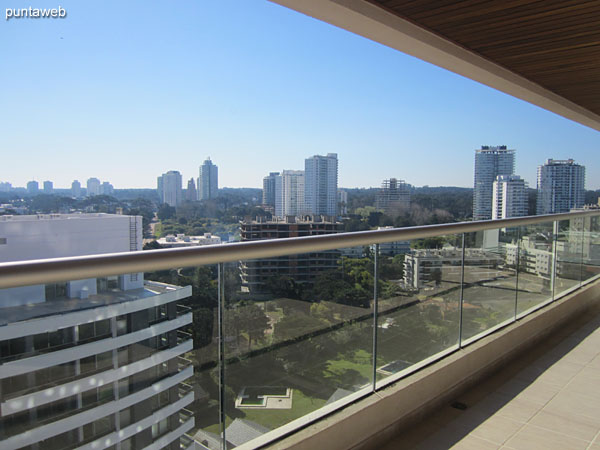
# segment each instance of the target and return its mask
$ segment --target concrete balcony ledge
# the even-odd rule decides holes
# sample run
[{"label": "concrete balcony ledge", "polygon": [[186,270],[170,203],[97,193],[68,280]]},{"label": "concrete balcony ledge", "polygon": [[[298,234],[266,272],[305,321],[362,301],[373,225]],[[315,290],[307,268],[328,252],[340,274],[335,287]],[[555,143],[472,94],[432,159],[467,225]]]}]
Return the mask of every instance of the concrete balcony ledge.
[{"label": "concrete balcony ledge", "polygon": [[[376,392],[266,447],[275,450],[284,449],[305,450],[318,448],[337,449],[379,449],[398,436],[431,421],[429,417],[442,410],[450,409],[458,415],[461,411],[447,406],[466,394],[468,390],[482,385],[497,374],[523,367],[523,359],[535,354],[540,357],[539,351],[547,342],[565,339],[565,330],[582,320],[589,319],[591,312],[597,313],[600,306],[600,280],[595,280],[572,293],[461,349],[407,377]],[[412,448],[398,444],[388,448]],[[430,427],[421,433],[433,433]],[[410,436],[411,441],[415,443],[415,436]]]}]

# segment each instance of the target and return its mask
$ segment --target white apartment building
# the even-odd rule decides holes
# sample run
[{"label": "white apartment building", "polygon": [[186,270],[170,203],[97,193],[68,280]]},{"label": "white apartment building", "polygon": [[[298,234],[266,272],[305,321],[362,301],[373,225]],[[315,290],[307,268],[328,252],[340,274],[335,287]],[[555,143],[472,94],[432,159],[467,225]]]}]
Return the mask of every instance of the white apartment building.
[{"label": "white apartment building", "polygon": [[29,181],[26,186],[27,192],[29,194],[34,195],[39,193],[39,184],[37,181],[33,180],[31,181]]},{"label": "white apartment building", "polygon": [[528,211],[528,200],[527,183],[520,176],[514,175],[507,176],[505,175],[499,175],[493,183],[492,216],[493,220],[514,217],[522,217],[527,215]]},{"label": "white apartment building", "polygon": [[317,215],[337,216],[338,165],[337,153],[328,153],[326,156],[318,155],[305,159],[305,192],[304,197],[306,213]]},{"label": "white apartment building", "polygon": [[159,245],[164,248],[177,248],[210,245],[217,245],[222,243],[221,238],[215,235],[211,235],[211,233],[205,233],[204,235],[198,236],[188,236],[184,234],[168,235],[157,240]]},{"label": "white apartment building", "polygon": [[[183,410],[192,403],[194,395],[183,383],[193,375],[193,366],[184,364],[183,355],[193,349],[192,339],[182,329],[192,323],[192,313],[177,307],[177,302],[191,295],[191,288],[144,281],[142,272],[41,285],[0,290],[0,448],[33,450],[166,448],[172,450],[181,448],[184,434],[194,427],[194,419]],[[101,214],[53,214],[32,216],[0,216],[0,262],[141,250],[142,242],[142,217]]]},{"label": "white apartment building", "polygon": [[44,194],[52,194],[54,190],[52,181],[47,180],[43,182],[43,190]]},{"label": "white apartment building", "polygon": [[474,180],[473,207],[473,220],[488,220],[492,218],[493,183],[499,175],[503,175],[508,176],[513,175],[515,164],[515,150],[511,150],[504,146],[493,147],[487,146],[483,146],[475,151]]},{"label": "white apartment building", "polygon": [[101,183],[99,179],[95,178],[89,178],[87,181],[87,196],[94,196],[99,195],[101,194],[100,189]]},{"label": "white apartment building", "polygon": [[275,207],[276,191],[276,181],[280,174],[279,172],[270,172],[269,175],[264,177],[263,180],[262,205],[268,206]]},{"label": "white apartment building", "polygon": [[275,180],[275,214],[277,217],[284,218],[287,216],[294,216],[299,215],[305,212],[305,175],[304,171],[298,170],[283,170],[281,175],[274,176]]},{"label": "white apartment building", "polygon": [[71,193],[72,197],[76,198],[80,198],[81,196],[81,184],[78,180],[74,180],[71,185]]},{"label": "white apartment building", "polygon": [[160,202],[168,204],[169,206],[176,207],[183,201],[182,190],[182,177],[179,171],[169,171],[157,178],[157,190]]},{"label": "white apartment building", "polygon": [[[450,247],[446,247],[442,249],[413,249],[405,256],[404,265],[404,280],[405,286],[419,289],[427,285],[439,285],[443,280],[444,276],[452,278],[455,282],[459,277],[463,257],[461,248]],[[503,263],[503,258],[496,253],[476,248],[465,248],[464,264],[481,268],[494,269]]]},{"label": "white apartment building", "polygon": [[347,215],[348,213],[348,193],[346,190],[342,189],[338,189],[338,199],[337,197],[338,205],[338,209],[339,215]]},{"label": "white apartment building", "polygon": [[204,200],[214,198],[218,195],[218,166],[214,165],[210,159],[210,157],[208,157],[199,168],[199,176],[197,182],[197,190],[198,200]]},{"label": "white apartment building", "polygon": [[558,160],[548,159],[545,164],[538,167],[537,178],[537,215],[568,212],[574,208],[581,208],[585,200],[585,166],[580,165],[575,163],[573,159],[563,160]]}]

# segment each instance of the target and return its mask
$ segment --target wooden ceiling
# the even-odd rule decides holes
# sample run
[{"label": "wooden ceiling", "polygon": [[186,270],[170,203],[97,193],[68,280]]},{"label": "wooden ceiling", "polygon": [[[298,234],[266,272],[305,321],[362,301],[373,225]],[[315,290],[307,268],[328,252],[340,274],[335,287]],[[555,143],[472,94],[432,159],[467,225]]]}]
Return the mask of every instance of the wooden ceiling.
[{"label": "wooden ceiling", "polygon": [[459,45],[559,95],[600,116],[600,0],[589,1],[525,0],[368,0],[373,3],[411,22]]}]

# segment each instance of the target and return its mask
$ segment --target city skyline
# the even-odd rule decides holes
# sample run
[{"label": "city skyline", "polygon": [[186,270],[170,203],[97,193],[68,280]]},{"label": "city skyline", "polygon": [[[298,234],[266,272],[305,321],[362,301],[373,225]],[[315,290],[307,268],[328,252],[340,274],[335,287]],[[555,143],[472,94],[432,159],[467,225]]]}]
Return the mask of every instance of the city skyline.
[{"label": "city skyline", "polygon": [[[74,179],[107,178],[116,186],[151,189],[157,175],[167,170],[180,170],[183,179],[196,178],[203,153],[221,162],[220,184],[227,187],[260,187],[265,172],[283,167],[302,167],[304,154],[339,153],[341,187],[377,187],[382,179],[398,176],[415,186],[471,186],[471,151],[478,146],[503,144],[520,150],[516,172],[534,187],[537,166],[547,159],[574,159],[588,167],[587,189],[600,189],[600,163],[594,156],[600,146],[600,133],[464,78],[358,36],[265,1],[251,0],[234,5],[218,2],[152,8],[141,2],[63,2],[69,16],[61,21],[9,21],[0,26],[0,47],[9,70],[0,71],[0,82],[12,88],[4,93],[0,122],[1,147],[11,154],[11,171],[0,172],[0,179],[21,187],[31,180],[53,180],[55,188],[68,187]],[[397,79],[392,89],[385,83],[392,72]],[[143,10],[143,20],[129,21]]]}]

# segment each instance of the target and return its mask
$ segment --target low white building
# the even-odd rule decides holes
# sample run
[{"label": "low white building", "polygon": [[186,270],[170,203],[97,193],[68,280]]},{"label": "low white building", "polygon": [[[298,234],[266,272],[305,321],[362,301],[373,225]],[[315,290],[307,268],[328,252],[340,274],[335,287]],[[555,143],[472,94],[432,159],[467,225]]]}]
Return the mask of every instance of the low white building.
[{"label": "low white building", "polygon": [[197,246],[222,244],[222,241],[220,237],[206,232],[204,235],[198,236],[188,236],[184,234],[171,235],[158,239],[157,241],[162,248],[177,248]]},{"label": "low white building", "polygon": [[[182,421],[182,410],[194,400],[194,392],[182,390],[182,383],[193,376],[193,366],[181,364],[181,356],[193,349],[193,341],[181,330],[192,323],[192,313],[177,308],[177,302],[191,295],[191,288],[144,281],[142,272],[0,290],[0,449],[37,448],[47,450],[70,448],[166,448],[172,450],[181,448],[183,435],[194,427],[193,416]],[[142,217],[101,214],[53,214],[32,216],[0,216],[0,262],[4,262],[140,250],[142,241]]]}]

